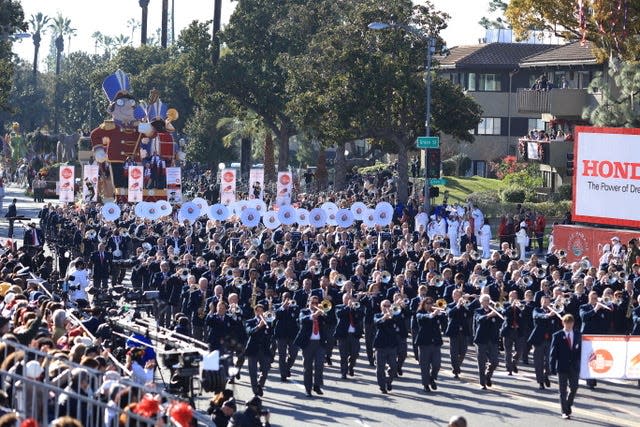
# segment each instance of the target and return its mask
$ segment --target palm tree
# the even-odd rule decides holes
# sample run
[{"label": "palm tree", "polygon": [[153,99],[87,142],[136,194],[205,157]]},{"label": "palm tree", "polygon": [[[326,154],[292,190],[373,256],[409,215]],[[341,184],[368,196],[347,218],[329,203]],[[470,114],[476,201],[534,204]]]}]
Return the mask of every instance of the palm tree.
[{"label": "palm tree", "polygon": [[141,45],[147,45],[147,24],[148,10],[149,0],[139,0],[139,5],[142,11],[141,20]]},{"label": "palm tree", "polygon": [[117,50],[130,44],[130,39],[129,37],[122,34],[120,34],[113,39],[114,48]]},{"label": "palm tree", "polygon": [[58,80],[60,72],[62,53],[64,49],[64,37],[69,35],[69,39],[76,31],[73,27],[72,29],[70,19],[64,17],[59,13],[53,20],[49,27],[53,32],[53,36],[55,37],[56,57],[56,70],[55,74],[56,78],[54,101],[54,133],[58,133],[59,129],[58,105],[59,101]]},{"label": "palm tree", "polygon": [[132,41],[134,40],[135,32],[140,26],[140,22],[134,18],[130,18],[127,22],[127,27],[131,29],[131,35],[130,40]]},{"label": "palm tree", "polygon": [[162,4],[161,27],[161,48],[167,48],[168,28],[168,0],[162,0]]},{"label": "palm tree", "polygon": [[44,34],[46,30],[46,26],[50,19],[48,16],[39,12],[36,14],[30,17],[29,24],[33,32],[32,34],[32,38],[34,46],[33,74],[34,85],[37,81],[38,57],[42,34]]}]

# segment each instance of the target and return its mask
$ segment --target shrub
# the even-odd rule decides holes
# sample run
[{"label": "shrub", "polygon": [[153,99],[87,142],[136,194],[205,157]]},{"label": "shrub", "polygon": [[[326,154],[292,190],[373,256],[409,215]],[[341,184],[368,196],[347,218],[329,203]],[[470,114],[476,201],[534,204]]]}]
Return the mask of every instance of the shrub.
[{"label": "shrub", "polygon": [[552,199],[555,201],[567,200],[571,200],[572,198],[572,185],[570,184],[564,184],[557,188],[556,192],[552,194]]},{"label": "shrub", "polygon": [[371,166],[362,167],[358,169],[358,173],[363,174],[374,174],[390,167],[390,165],[386,163],[377,163]]},{"label": "shrub", "polygon": [[455,159],[453,158],[449,158],[449,159],[442,161],[442,172],[444,176],[452,176],[457,175],[456,172],[457,163]]},{"label": "shrub", "polygon": [[512,185],[512,186],[506,188],[502,191],[501,195],[504,202],[517,203],[523,203],[525,200],[527,195],[527,191],[521,187]]},{"label": "shrub", "polygon": [[468,195],[467,201],[472,203],[477,206],[482,210],[487,209],[500,203],[500,196],[498,192],[494,191],[478,191]]},{"label": "shrub", "polygon": [[495,162],[490,162],[489,167],[490,171],[495,174],[498,179],[502,179],[511,174],[527,169],[529,164],[525,162],[518,162],[516,156],[506,156],[506,157]]}]

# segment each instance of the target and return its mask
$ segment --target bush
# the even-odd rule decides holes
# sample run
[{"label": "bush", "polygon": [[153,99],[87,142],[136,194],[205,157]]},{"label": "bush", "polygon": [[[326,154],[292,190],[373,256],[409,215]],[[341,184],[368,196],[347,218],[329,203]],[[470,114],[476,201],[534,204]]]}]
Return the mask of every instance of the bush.
[{"label": "bush", "polygon": [[570,184],[562,184],[556,191],[556,192],[551,195],[552,201],[572,200],[572,185]]},{"label": "bush", "polygon": [[522,203],[526,200],[527,192],[524,188],[517,186],[512,185],[502,191],[501,195],[503,202],[516,203]]},{"label": "bush", "polygon": [[456,172],[457,163],[455,159],[453,158],[449,158],[449,159],[442,161],[442,174],[445,176],[452,176],[457,175]]},{"label": "bush", "polygon": [[358,173],[363,174],[375,174],[380,171],[381,171],[390,167],[390,164],[386,163],[378,163],[377,161],[377,163],[371,166],[369,166],[358,168]]},{"label": "bush", "polygon": [[471,202],[482,210],[485,210],[500,203],[500,197],[498,192],[492,191],[480,191],[478,192],[473,192],[467,197],[467,201]]}]

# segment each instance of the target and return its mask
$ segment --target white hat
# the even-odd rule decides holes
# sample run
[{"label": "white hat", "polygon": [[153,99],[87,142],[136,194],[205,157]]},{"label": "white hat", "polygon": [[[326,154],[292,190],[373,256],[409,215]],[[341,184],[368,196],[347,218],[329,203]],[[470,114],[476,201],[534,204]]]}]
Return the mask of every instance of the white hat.
[{"label": "white hat", "polygon": [[616,236],[615,236],[610,239],[613,241],[620,241],[620,239]]},{"label": "white hat", "polygon": [[91,347],[93,344],[93,340],[92,342],[91,338],[84,336],[78,336],[74,338],[74,344],[82,344],[86,346],[87,347]]},{"label": "white hat", "polygon": [[15,293],[11,292],[9,292],[5,295],[4,299],[4,303],[7,304],[11,303],[15,298]]},{"label": "white hat", "polygon": [[527,225],[525,221],[523,221],[520,223],[520,227],[526,227]]},{"label": "white hat", "polygon": [[44,371],[44,370],[38,361],[33,360],[28,362],[27,362],[26,366],[25,371],[26,376],[30,378],[38,378]]}]

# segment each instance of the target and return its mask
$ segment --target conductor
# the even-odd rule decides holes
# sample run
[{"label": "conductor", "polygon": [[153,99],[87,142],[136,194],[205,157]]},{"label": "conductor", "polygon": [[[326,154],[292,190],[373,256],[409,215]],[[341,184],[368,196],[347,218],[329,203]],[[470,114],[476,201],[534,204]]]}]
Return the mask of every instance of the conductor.
[{"label": "conductor", "polygon": [[[581,356],[581,334],[573,330],[575,322],[574,318],[571,314],[567,314],[562,317],[563,329],[553,334],[550,349],[550,367],[552,375],[558,374],[558,380],[560,396],[560,400],[563,419],[569,419],[572,412],[571,408],[578,388],[578,382],[580,370]],[[569,388],[569,392],[567,396],[567,385]]]}]

